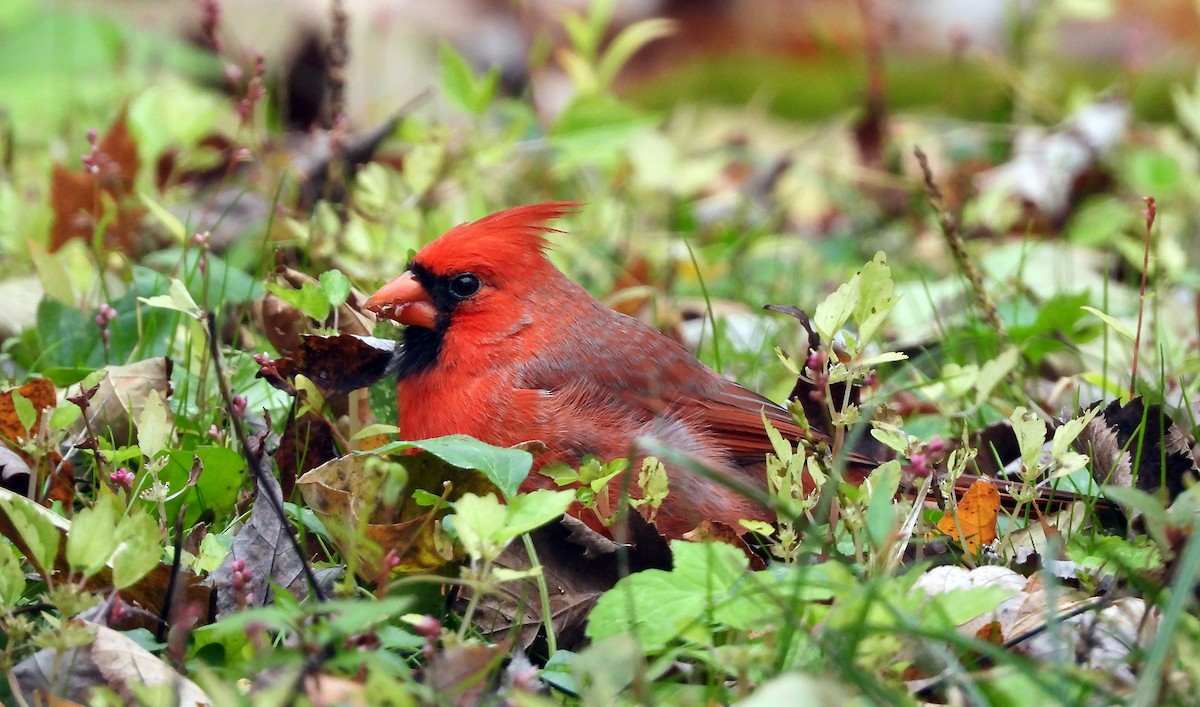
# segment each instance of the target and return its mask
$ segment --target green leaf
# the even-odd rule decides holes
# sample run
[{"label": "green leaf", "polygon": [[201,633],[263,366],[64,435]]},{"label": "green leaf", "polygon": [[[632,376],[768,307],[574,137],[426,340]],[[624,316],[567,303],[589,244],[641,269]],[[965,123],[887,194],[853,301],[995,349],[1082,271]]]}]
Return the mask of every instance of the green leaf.
[{"label": "green leaf", "polygon": [[495,560],[503,550],[506,544],[500,540],[505,524],[505,507],[492,493],[481,496],[469,492],[454,503],[455,514],[452,524],[460,542],[471,557],[489,562]]},{"label": "green leaf", "polygon": [[606,88],[612,85],[619,72],[636,52],[655,40],[672,34],[675,30],[675,23],[671,20],[663,18],[651,18],[638,21],[625,28],[612,41],[597,64],[596,73],[600,86]]},{"label": "green leaf", "polygon": [[11,395],[12,403],[19,422],[25,430],[27,434],[31,432],[37,420],[37,413],[32,402],[24,396],[17,390],[12,390]]},{"label": "green leaf", "polygon": [[337,307],[346,302],[351,290],[351,284],[344,274],[337,270],[330,270],[323,273],[319,276],[320,288],[330,306]]},{"label": "green leaf", "polygon": [[1009,418],[1020,449],[1022,462],[1025,468],[1024,474],[1034,474],[1037,470],[1042,447],[1046,439],[1046,424],[1040,417],[1019,405],[1012,413]]},{"label": "green leaf", "polygon": [[156,389],[151,389],[147,396],[142,412],[137,422],[138,445],[146,459],[151,460],[162,450],[166,447],[170,434],[166,408]]},{"label": "green leaf", "polygon": [[463,110],[476,115],[481,115],[491,102],[499,82],[500,72],[499,67],[494,66],[478,77],[465,58],[447,43],[443,42],[439,48],[442,88],[449,100]]},{"label": "green leaf", "polygon": [[508,503],[504,531],[509,540],[542,526],[563,515],[574,500],[574,492],[570,490],[559,491],[544,489],[539,489],[532,492],[515,496]]},{"label": "green leaf", "polygon": [[896,301],[893,295],[894,287],[890,269],[886,263],[886,255],[882,252],[877,252],[873,259],[865,265],[859,274],[859,297],[854,306],[853,318],[858,325],[859,347],[871,341],[878,329],[890,313]]},{"label": "green leaf", "polygon": [[848,282],[842,284],[816,307],[812,320],[814,326],[825,342],[832,341],[834,337],[849,319],[856,307],[859,296],[859,277],[856,273]]},{"label": "green leaf", "polygon": [[[601,597],[589,617],[587,635],[595,642],[616,634],[633,633],[646,651],[661,650],[678,637],[685,634],[701,643],[711,640],[710,629],[717,626],[738,630],[762,628],[778,611],[768,592],[777,583],[768,573],[748,571],[748,561],[743,553],[730,545],[715,542],[695,543],[671,541],[675,564],[672,570],[647,570],[625,577]],[[710,618],[716,624],[712,628],[706,622]]]},{"label": "green leaf", "polygon": [[116,530],[116,534],[119,544],[111,560],[113,586],[119,590],[133,585],[160,563],[160,532],[157,522],[149,515],[140,511],[132,511],[122,519]]},{"label": "green leaf", "polygon": [[461,468],[478,470],[508,498],[516,496],[519,487],[528,475],[533,463],[533,455],[524,449],[495,447],[465,435],[451,435],[443,437],[418,441],[393,443],[376,450],[379,454],[411,448],[423,449],[451,464]]},{"label": "green leaf", "polygon": [[25,577],[20,560],[14,547],[8,540],[4,539],[0,541],[0,609],[8,610],[15,606],[25,591]]},{"label": "green leaf", "polygon": [[1126,325],[1110,315],[1090,306],[1082,306],[1081,309],[1090,313],[1101,319],[1112,330],[1132,343],[1135,341],[1135,335]]},{"label": "green leaf", "polygon": [[896,509],[895,498],[899,485],[901,468],[899,461],[894,459],[885,463],[872,472],[869,478],[870,497],[866,515],[866,525],[870,539],[876,548],[883,548],[896,523]]},{"label": "green leaf", "polygon": [[194,456],[200,460],[203,469],[194,486],[164,504],[167,518],[175,518],[180,508],[186,504],[187,508],[184,517],[184,526],[189,527],[207,515],[220,519],[224,513],[230,512],[237,500],[239,491],[246,477],[246,464],[244,456],[229,448],[216,446],[203,446],[188,450],[171,450],[167,452],[166,462],[159,474],[160,480],[170,485],[173,493],[183,489],[188,482]]},{"label": "green leaf", "polygon": [[168,295],[157,295],[150,297],[139,297],[139,301],[149,306],[181,312],[193,318],[199,319],[202,312],[181,280],[171,278]]},{"label": "green leaf", "polygon": [[75,570],[80,572],[86,577],[90,577],[104,568],[117,546],[118,541],[115,533],[121,511],[116,497],[110,493],[102,493],[93,506],[79,511],[73,519],[67,535],[66,557],[69,565]]},{"label": "green leaf", "polygon": [[32,555],[31,559],[36,562],[42,572],[53,572],[55,559],[61,542],[61,531],[65,531],[70,525],[67,521],[28,499],[6,489],[0,488],[0,507]]}]

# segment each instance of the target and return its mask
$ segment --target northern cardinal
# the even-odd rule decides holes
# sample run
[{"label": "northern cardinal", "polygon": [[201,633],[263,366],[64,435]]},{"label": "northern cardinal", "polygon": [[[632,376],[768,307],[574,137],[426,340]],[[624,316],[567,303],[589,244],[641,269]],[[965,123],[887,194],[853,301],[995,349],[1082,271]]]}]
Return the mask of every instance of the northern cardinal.
[{"label": "northern cardinal", "polygon": [[[765,454],[772,449],[760,415],[764,414],[786,436],[797,439],[804,434],[784,407],[727,379],[703,364],[681,345],[639,320],[610,310],[558,270],[546,257],[548,221],[574,211],[576,203],[559,202],[516,207],[455,227],[419,251],[403,273],[370,296],[365,308],[405,325],[398,369],[398,391],[401,435],[412,440],[461,433],[501,447],[536,439],[546,444],[522,490],[555,485],[536,470],[556,460],[576,466],[588,454],[605,461],[631,455],[635,438],[650,434],[717,473],[765,489]],[[668,467],[669,495],[657,513],[656,526],[666,537],[678,538],[708,519],[737,528],[739,519],[773,520],[773,513],[722,485],[686,469]],[[594,512],[573,512],[594,529],[603,530]],[[611,501],[629,485],[616,478],[608,486]]]}]

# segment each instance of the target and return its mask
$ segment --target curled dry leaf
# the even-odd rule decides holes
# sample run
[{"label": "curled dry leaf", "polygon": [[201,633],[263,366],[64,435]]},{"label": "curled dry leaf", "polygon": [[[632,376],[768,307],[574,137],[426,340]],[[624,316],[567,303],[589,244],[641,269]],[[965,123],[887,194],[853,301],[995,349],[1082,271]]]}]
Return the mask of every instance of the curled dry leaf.
[{"label": "curled dry leaf", "polygon": [[444,503],[435,507],[422,505],[414,498],[414,491],[422,490],[451,502],[468,492],[480,495],[497,490],[480,472],[458,468],[427,452],[390,456],[388,460],[400,465],[407,478],[401,487],[394,473],[374,455],[354,454],[335,459],[305,474],[296,482],[306,503],[325,524],[344,555],[358,558],[358,573],[367,579],[377,579],[383,571],[384,555],[393,551],[396,562],[392,570],[404,573],[428,572],[454,560],[452,545],[439,524],[450,508]]},{"label": "curled dry leaf", "polygon": [[213,701],[199,687],[122,633],[102,625],[76,620],[80,627],[94,632],[94,638],[89,645],[61,653],[52,649],[43,649],[18,664],[11,670],[19,689],[27,704],[45,703],[45,696],[52,696],[90,705],[89,694],[93,688],[102,686],[110,688],[129,704],[137,703],[134,687],[167,685],[173,688],[175,697],[173,704],[188,707],[211,705]]},{"label": "curled dry leaf", "polygon": [[0,487],[21,495],[27,495],[31,474],[31,470],[28,464],[21,456],[4,446],[0,444]]},{"label": "curled dry leaf", "polygon": [[395,354],[396,342],[379,338],[346,334],[332,336],[305,335],[290,357],[281,358],[262,368],[256,376],[266,380],[274,387],[294,395],[296,390],[289,380],[300,374],[310,379],[327,395],[338,395],[371,385],[386,375]]}]

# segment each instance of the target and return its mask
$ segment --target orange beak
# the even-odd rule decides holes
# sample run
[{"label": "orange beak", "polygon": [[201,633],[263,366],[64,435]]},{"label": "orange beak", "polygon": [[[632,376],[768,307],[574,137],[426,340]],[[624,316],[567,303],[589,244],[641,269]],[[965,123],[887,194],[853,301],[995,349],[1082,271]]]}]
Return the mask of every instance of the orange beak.
[{"label": "orange beak", "polygon": [[433,329],[437,321],[438,311],[426,290],[416,278],[411,271],[405,271],[402,275],[385,284],[368,299],[363,308],[405,325],[410,325]]}]

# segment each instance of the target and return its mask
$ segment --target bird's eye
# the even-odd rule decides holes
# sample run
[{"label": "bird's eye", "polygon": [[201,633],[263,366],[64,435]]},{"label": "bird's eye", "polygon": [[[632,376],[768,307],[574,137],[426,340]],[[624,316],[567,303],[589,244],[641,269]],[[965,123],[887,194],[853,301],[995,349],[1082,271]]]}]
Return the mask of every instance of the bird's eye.
[{"label": "bird's eye", "polygon": [[462,273],[453,277],[449,284],[449,290],[451,295],[460,300],[464,300],[469,298],[476,294],[481,288],[481,282],[478,276],[472,273]]}]

